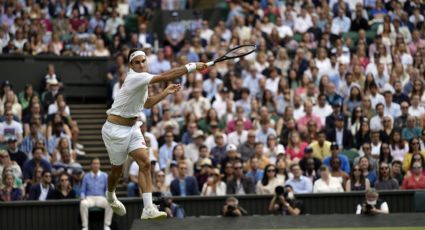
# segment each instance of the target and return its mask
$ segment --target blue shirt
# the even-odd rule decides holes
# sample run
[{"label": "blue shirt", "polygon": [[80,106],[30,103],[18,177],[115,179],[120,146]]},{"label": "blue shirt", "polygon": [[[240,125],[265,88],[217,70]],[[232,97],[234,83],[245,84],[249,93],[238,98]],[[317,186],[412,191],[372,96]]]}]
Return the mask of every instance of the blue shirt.
[{"label": "blue shirt", "polygon": [[159,152],[159,163],[160,169],[163,169],[167,167],[168,161],[169,163],[172,159],[172,155],[174,147],[178,144],[175,142],[173,142],[171,146],[172,147],[169,147],[165,144],[160,147]]},{"label": "blue shirt", "polygon": [[[341,165],[341,170],[342,170],[348,174],[350,174],[350,163],[348,157],[344,155],[339,154],[338,157],[340,161]],[[332,156],[328,156],[323,160],[323,164],[324,164],[329,167],[330,167],[330,163]]]},{"label": "blue shirt", "polygon": [[180,189],[180,196],[187,196],[186,191],[186,185],[185,180],[180,180],[179,183],[180,181],[179,185]]},{"label": "blue shirt", "polygon": [[84,177],[81,188],[80,195],[81,198],[85,198],[87,196],[105,196],[105,193],[107,189],[107,181],[108,175],[104,172],[99,171],[96,176],[93,172],[91,172],[87,173]]},{"label": "blue shirt", "polygon": [[264,171],[259,169],[254,172],[255,171],[250,171],[246,173],[246,176],[251,178],[253,179],[255,183],[253,184],[257,184],[258,181],[262,180],[264,173]]},{"label": "blue shirt", "polygon": [[285,185],[290,185],[293,189],[294,193],[298,194],[303,193],[312,193],[313,191],[313,185],[311,179],[308,178],[304,176],[302,176],[298,179],[293,178],[286,181]]}]

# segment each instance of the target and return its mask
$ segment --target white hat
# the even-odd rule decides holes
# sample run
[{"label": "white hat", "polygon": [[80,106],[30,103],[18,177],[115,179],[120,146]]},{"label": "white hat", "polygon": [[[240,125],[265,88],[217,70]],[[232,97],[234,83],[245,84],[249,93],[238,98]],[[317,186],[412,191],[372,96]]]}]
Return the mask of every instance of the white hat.
[{"label": "white hat", "polygon": [[233,144],[229,144],[228,146],[227,144],[226,151],[226,152],[231,151],[237,151],[237,147]]},{"label": "white hat", "polygon": [[52,85],[58,85],[59,83],[57,79],[56,78],[52,78],[47,80],[47,84]]}]

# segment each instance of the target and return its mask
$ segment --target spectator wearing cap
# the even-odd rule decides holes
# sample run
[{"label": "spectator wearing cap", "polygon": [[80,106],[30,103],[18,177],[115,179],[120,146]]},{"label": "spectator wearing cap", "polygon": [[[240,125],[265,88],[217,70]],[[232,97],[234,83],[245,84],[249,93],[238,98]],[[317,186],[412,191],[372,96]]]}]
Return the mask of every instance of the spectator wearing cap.
[{"label": "spectator wearing cap", "polygon": [[343,115],[341,108],[342,108],[342,103],[338,101],[332,104],[333,113],[326,117],[325,122],[326,127],[326,131],[333,130],[335,127],[335,122],[338,116],[342,115],[343,116],[344,116],[344,121],[346,121],[349,119]]},{"label": "spectator wearing cap", "polygon": [[186,106],[185,111],[188,112],[194,113],[197,119],[204,117],[211,106],[210,101],[206,98],[202,96],[202,89],[197,87],[193,88],[192,97],[187,103]]},{"label": "spectator wearing cap", "polygon": [[26,153],[18,149],[17,140],[14,138],[10,138],[8,141],[7,151],[9,154],[11,160],[14,161],[22,168],[28,157]]},{"label": "spectator wearing cap", "polygon": [[178,171],[177,177],[171,182],[170,187],[171,194],[174,196],[186,196],[199,195],[199,189],[196,178],[192,176],[187,176],[187,165],[185,162],[181,161],[177,163]]},{"label": "spectator wearing cap", "polygon": [[213,168],[210,172],[209,176],[207,180],[204,184],[200,195],[203,196],[222,196],[226,195],[226,183],[222,181],[221,180],[220,170],[217,168]]},{"label": "spectator wearing cap", "polygon": [[275,130],[274,129],[270,127],[270,119],[266,118],[264,120],[264,118],[260,120],[260,124],[261,128],[256,131],[256,141],[262,142],[265,145],[267,145],[267,140],[269,135],[273,135],[275,136],[277,135]]},{"label": "spectator wearing cap", "polygon": [[209,158],[204,158],[199,160],[201,161],[197,164],[195,164],[195,176],[197,180],[200,192],[202,189],[204,184],[207,180],[211,170],[213,169],[212,160]]},{"label": "spectator wearing cap", "polygon": [[334,158],[339,158],[341,163],[341,169],[348,174],[350,173],[350,163],[348,157],[344,155],[340,154],[340,152],[339,145],[335,142],[334,141],[331,145],[331,155],[323,159],[323,164],[327,166],[327,167],[331,167],[331,160]]},{"label": "spectator wearing cap", "polygon": [[336,117],[335,124],[335,128],[328,131],[327,136],[327,140],[337,143],[340,149],[349,149],[352,147],[352,143],[353,139],[351,132],[346,127],[344,123],[344,116],[341,114]]},{"label": "spectator wearing cap", "polygon": [[173,132],[169,131],[165,133],[165,143],[160,147],[159,152],[159,165],[161,170],[166,168],[169,163],[172,159],[172,155],[174,147],[178,144],[174,141],[174,137]]},{"label": "spectator wearing cap", "polygon": [[318,130],[320,130],[322,126],[320,117],[317,116],[313,114],[313,105],[310,101],[306,101],[304,104],[304,109],[305,115],[303,116],[297,121],[298,129],[301,132],[305,132],[307,129],[307,123],[310,121],[314,121],[316,125]]},{"label": "spectator wearing cap", "polygon": [[304,149],[304,156],[299,162],[299,164],[303,172],[306,172],[310,162],[313,162],[313,170],[316,171],[318,170],[322,163],[321,160],[313,156],[313,148],[310,146],[309,146]]},{"label": "spectator wearing cap", "polygon": [[321,177],[316,182],[315,180],[313,191],[315,193],[329,193],[344,192],[344,190],[341,183],[338,179],[334,177],[330,174],[329,169],[326,165],[322,165],[320,168],[320,173]]},{"label": "spectator wearing cap", "polygon": [[314,140],[309,146],[312,148],[313,152],[313,157],[314,157],[322,161],[323,159],[331,154],[331,148],[330,150],[331,144],[331,142],[327,140],[326,139],[326,134],[324,128],[317,133],[317,140]]},{"label": "spectator wearing cap", "polygon": [[361,215],[359,214],[367,215],[389,214],[389,210],[388,203],[380,199],[379,200],[379,195],[377,191],[375,189],[371,188],[367,190],[365,194],[365,198],[362,202],[362,203],[357,205],[356,215]]},{"label": "spectator wearing cap", "polygon": [[231,180],[227,181],[227,189],[226,194],[244,195],[247,194],[255,194],[255,185],[253,180],[249,177],[244,175],[243,172],[242,162],[239,159],[238,161],[234,161],[233,165],[234,169],[234,176]]},{"label": "spectator wearing cap", "polygon": [[298,163],[295,163],[290,166],[290,170],[294,177],[290,179],[285,182],[285,186],[290,185],[293,189],[294,194],[311,193],[313,192],[313,184],[310,178],[303,176],[302,173],[303,173]]},{"label": "spectator wearing cap", "polygon": [[224,137],[222,133],[219,132],[214,135],[215,143],[216,144],[211,150],[211,156],[215,165],[220,164],[223,162],[224,158],[225,160],[227,150],[226,145],[224,141]]},{"label": "spectator wearing cap", "polygon": [[42,166],[43,170],[48,171],[50,172],[52,168],[50,163],[42,158],[42,157],[44,153],[44,149],[40,147],[37,147],[33,148],[32,153],[33,158],[26,161],[24,164],[23,168],[24,180],[30,180],[32,179],[34,175],[33,176],[34,169],[38,166]]},{"label": "spectator wearing cap", "polygon": [[72,172],[71,177],[71,181],[72,187],[76,194],[76,197],[79,198],[80,196],[81,191],[82,183],[84,176],[84,172],[82,168],[75,168]]},{"label": "spectator wearing cap", "polygon": [[42,93],[41,98],[41,102],[42,100],[44,110],[47,111],[50,104],[54,103],[55,99],[55,97],[59,92],[60,94],[60,88],[59,81],[55,78],[51,79],[45,82],[47,82],[47,90]]},{"label": "spectator wearing cap", "polygon": [[240,155],[237,151],[237,147],[235,145],[229,144],[226,147],[226,155],[224,159],[222,160],[221,165],[226,165],[228,161],[229,162],[233,162],[241,159]]},{"label": "spectator wearing cap", "polygon": [[5,117],[6,117],[4,122],[0,123],[0,143],[8,142],[7,141],[11,138],[15,138],[17,141],[18,146],[22,142],[23,136],[23,131],[22,124],[18,122],[13,120],[13,114],[11,110],[9,110],[5,112]]},{"label": "spectator wearing cap", "polygon": [[[203,146],[207,147],[203,144],[205,143],[205,136],[202,130],[196,130],[192,136],[193,142],[187,145],[185,151],[187,157],[193,162],[197,162],[200,156],[200,148]],[[206,148],[207,152],[209,152],[208,148]]]}]

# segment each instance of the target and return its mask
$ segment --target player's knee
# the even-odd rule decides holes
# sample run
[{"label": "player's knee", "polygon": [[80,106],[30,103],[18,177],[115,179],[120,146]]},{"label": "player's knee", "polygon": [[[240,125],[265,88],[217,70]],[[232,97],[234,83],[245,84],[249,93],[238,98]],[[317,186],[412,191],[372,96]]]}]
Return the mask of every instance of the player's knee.
[{"label": "player's knee", "polygon": [[139,171],[150,171],[151,167],[151,165],[149,159],[142,159],[138,161],[139,169]]}]

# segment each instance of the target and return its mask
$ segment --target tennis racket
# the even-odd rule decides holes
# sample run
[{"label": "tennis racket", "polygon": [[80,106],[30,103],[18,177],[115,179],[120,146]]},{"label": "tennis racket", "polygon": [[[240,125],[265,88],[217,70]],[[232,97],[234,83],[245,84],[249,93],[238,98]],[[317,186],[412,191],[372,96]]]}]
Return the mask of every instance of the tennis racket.
[{"label": "tennis racket", "polygon": [[207,62],[207,66],[211,66],[218,62],[224,61],[226,60],[233,59],[245,56],[250,54],[256,51],[256,45],[241,45],[229,50],[227,53],[222,56],[218,58],[213,61]]}]

